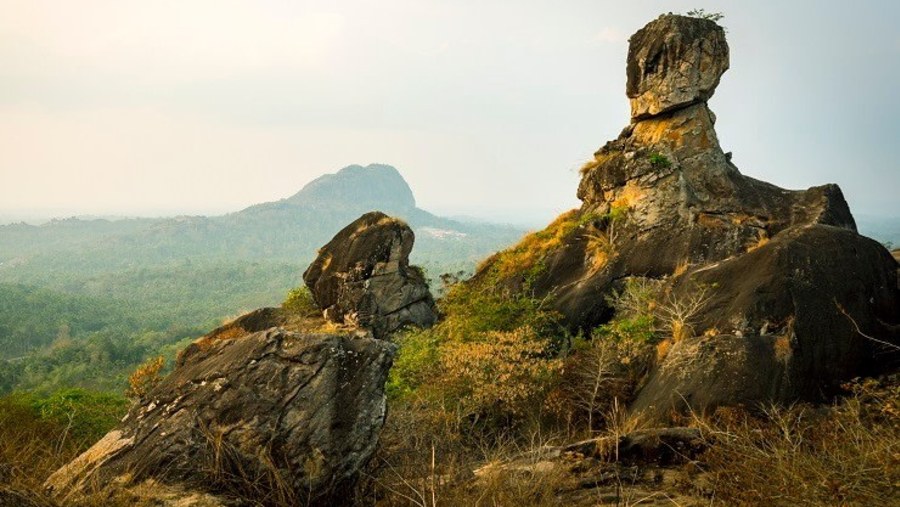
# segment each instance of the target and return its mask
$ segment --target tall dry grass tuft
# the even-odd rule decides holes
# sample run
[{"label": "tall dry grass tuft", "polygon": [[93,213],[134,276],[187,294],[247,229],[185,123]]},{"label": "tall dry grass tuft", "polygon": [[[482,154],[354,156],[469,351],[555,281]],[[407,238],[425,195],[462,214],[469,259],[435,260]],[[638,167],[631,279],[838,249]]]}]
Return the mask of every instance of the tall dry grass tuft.
[{"label": "tall dry grass tuft", "polygon": [[[308,504],[308,492],[296,491],[284,473],[290,470],[287,462],[278,462],[269,448],[261,447],[252,462],[248,462],[237,448],[225,439],[223,430],[203,426],[199,431],[206,442],[209,453],[206,459],[196,465],[202,474],[210,478],[210,484],[204,485],[204,489],[214,492],[220,496],[254,504],[275,507],[290,507]],[[307,476],[314,474],[315,470],[306,470]]]},{"label": "tall dry grass tuft", "polygon": [[[92,427],[78,427],[85,422],[79,420],[74,413],[68,418],[45,417],[34,407],[40,401],[30,396],[14,394],[0,398],[0,507],[61,507],[60,503],[47,495],[43,483],[49,475],[84,451],[94,441],[90,435],[100,430]],[[140,498],[126,497],[115,492],[99,490],[80,498],[65,502],[65,506],[80,507],[107,506],[112,507],[142,505]]]},{"label": "tall dry grass tuft", "polygon": [[771,406],[755,416],[738,409],[721,409],[708,420],[694,419],[715,442],[701,458],[714,486],[714,497],[725,505],[750,505],[895,506],[900,494],[900,378],[879,381],[871,379],[849,385],[852,395],[831,407],[796,406],[784,407]]}]

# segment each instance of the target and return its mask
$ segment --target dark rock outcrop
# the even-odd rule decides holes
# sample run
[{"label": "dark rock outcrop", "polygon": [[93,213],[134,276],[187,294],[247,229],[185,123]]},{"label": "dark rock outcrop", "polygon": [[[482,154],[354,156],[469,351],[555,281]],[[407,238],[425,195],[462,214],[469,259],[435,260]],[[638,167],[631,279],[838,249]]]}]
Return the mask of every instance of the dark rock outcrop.
[{"label": "dark rock outcrop", "polygon": [[[333,334],[315,334],[272,328],[248,334],[233,324],[200,340],[161,383],[130,411],[121,424],[90,449],[50,477],[46,483],[56,497],[65,501],[89,490],[93,485],[117,484],[130,490],[145,488],[148,482],[171,486],[197,497],[198,492],[209,492],[226,499],[247,500],[259,505],[277,501],[304,505],[343,505],[360,469],[372,455],[386,414],[384,385],[396,347],[386,341]],[[246,325],[266,328],[268,323],[264,314],[255,314]]]},{"label": "dark rock outcrop", "polygon": [[312,293],[317,305],[324,310],[325,316],[330,321],[369,329],[377,339],[408,325],[426,327],[432,325],[437,319],[434,302],[423,274],[418,268],[409,265],[409,255],[413,247],[414,237],[412,230],[403,222],[379,212],[372,212],[364,215],[347,226],[319,251],[319,255],[302,276]]},{"label": "dark rock outcrop", "polygon": [[[627,93],[632,103],[632,122],[617,139],[606,143],[584,167],[577,195],[584,204],[571,219],[571,232],[514,275],[498,280],[507,288],[527,287],[538,295],[550,295],[554,307],[574,329],[590,330],[614,316],[607,297],[629,277],[663,279],[677,298],[700,284],[709,287],[710,299],[695,316],[694,334],[715,334],[676,344],[639,395],[634,410],[646,410],[648,420],[658,419],[689,399],[694,409],[725,403],[821,399],[843,380],[888,369],[896,362],[896,354],[886,354],[862,334],[893,343],[900,343],[900,293],[897,288],[897,263],[880,244],[858,235],[853,217],[839,188],[832,184],[801,190],[786,190],[744,175],[720,147],[714,127],[715,118],[706,103],[730,63],[723,30],[712,21],[665,14],[636,33],[630,40]],[[510,272],[510,267],[495,269],[502,255],[487,262],[471,283],[498,279],[485,274]],[[780,336],[789,336],[786,348]]]},{"label": "dark rock outcrop", "polygon": [[840,383],[855,376],[875,375],[900,365],[900,356],[888,346],[866,338],[860,331],[898,343],[900,339],[896,277],[887,268],[893,259],[879,243],[846,230],[822,225],[791,229],[749,253],[706,266],[694,268],[675,280],[673,291],[676,298],[685,298],[698,287],[714,287],[698,312],[694,325],[699,330],[715,330],[708,336],[690,337],[675,343],[639,393],[632,408],[653,419],[662,419],[671,408],[713,407],[725,404],[752,404],[760,400],[787,402],[799,399],[813,399],[840,391]]}]

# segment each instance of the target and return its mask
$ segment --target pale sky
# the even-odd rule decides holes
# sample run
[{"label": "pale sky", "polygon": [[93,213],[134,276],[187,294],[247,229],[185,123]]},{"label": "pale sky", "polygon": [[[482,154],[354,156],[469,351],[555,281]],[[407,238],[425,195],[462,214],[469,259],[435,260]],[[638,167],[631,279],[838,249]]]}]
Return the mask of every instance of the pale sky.
[{"label": "pale sky", "polygon": [[421,207],[439,212],[497,216],[546,214],[576,206],[577,168],[628,123],[628,105],[624,92],[627,37],[660,13],[701,7],[724,13],[733,62],[710,105],[717,115],[720,140],[743,173],[793,189],[831,182],[840,184],[855,213],[900,216],[900,29],[900,4],[897,0],[844,2],[830,1],[434,1],[430,0],[262,1],[0,0],[0,213],[127,214],[219,213],[289,196],[313,178],[350,164],[387,163],[397,166],[410,183]]}]

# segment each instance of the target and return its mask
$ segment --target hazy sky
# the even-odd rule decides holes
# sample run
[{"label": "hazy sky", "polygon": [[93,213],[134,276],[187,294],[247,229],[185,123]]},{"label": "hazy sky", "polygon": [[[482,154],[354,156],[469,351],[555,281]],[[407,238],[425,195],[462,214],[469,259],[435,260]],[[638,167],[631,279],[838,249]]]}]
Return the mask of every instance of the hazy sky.
[{"label": "hazy sky", "polygon": [[0,0],[0,212],[149,214],[228,211],[290,195],[316,176],[355,163],[383,162],[397,166],[411,184],[421,207],[442,212],[505,216],[537,214],[576,206],[577,168],[629,121],[624,87],[627,37],[660,13],[701,7],[724,13],[733,62],[711,103],[722,145],[743,173],[791,188],[838,182],[856,213],[900,215],[900,4],[897,0],[844,2],[814,1],[428,1],[424,0],[326,1],[80,1]]}]

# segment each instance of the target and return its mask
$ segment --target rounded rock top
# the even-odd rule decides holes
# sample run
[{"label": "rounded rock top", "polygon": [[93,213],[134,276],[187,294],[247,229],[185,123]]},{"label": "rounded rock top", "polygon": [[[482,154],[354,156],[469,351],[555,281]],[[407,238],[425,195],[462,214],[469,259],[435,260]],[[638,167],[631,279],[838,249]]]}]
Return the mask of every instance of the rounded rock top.
[{"label": "rounded rock top", "polygon": [[657,116],[693,104],[706,101],[713,95],[722,75],[729,67],[729,52],[724,29],[713,21],[694,17],[668,14],[653,20],[629,38],[626,93],[630,100],[633,120],[640,120]]}]

